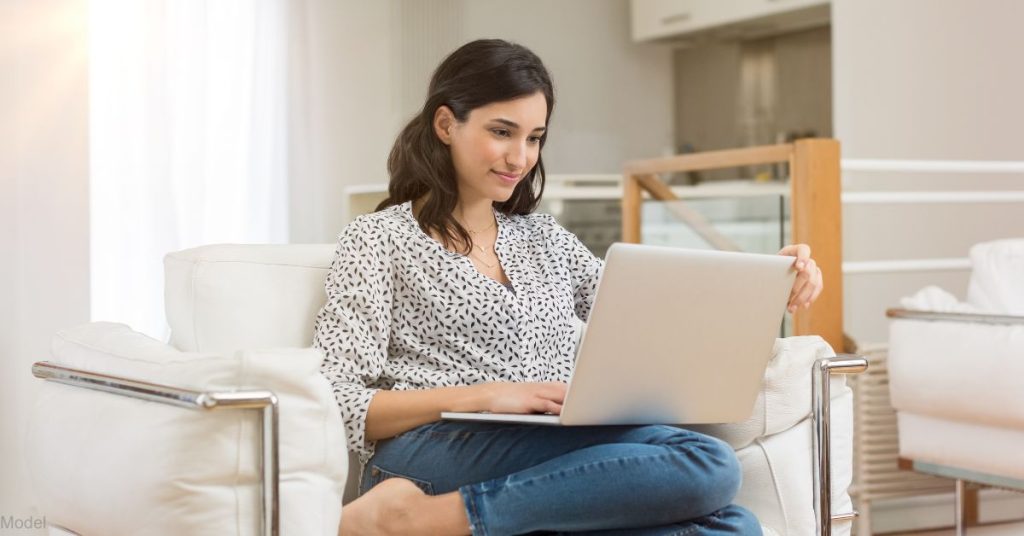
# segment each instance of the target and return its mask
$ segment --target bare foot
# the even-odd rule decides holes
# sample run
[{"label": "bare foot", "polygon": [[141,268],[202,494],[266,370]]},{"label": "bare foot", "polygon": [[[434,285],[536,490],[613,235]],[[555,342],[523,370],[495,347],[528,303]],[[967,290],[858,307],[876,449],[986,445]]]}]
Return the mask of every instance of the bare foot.
[{"label": "bare foot", "polygon": [[339,536],[373,536],[404,535],[412,534],[414,523],[413,515],[416,505],[428,497],[422,490],[411,481],[401,478],[389,478],[376,485],[360,497],[343,507],[341,526],[339,530]]}]

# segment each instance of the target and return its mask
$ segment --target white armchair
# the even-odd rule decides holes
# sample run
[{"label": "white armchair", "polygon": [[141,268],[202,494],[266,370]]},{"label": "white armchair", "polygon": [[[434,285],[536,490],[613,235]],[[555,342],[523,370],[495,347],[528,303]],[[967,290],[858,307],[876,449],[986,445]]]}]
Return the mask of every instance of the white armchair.
[{"label": "white armchair", "polygon": [[[343,502],[354,499],[359,473],[355,457],[346,454],[342,423],[329,385],[318,373],[320,353],[311,347],[314,317],[326,298],[323,286],[335,249],[329,245],[214,245],[172,253],[165,258],[167,319],[173,333],[167,345],[117,324],[96,322],[62,331],[55,337],[51,360],[34,365],[35,375],[48,380],[39,392],[27,440],[28,463],[38,504],[55,533],[115,534],[335,534]],[[738,424],[696,427],[731,443],[743,465],[744,482],[736,501],[756,513],[768,535],[848,534],[853,513],[847,491],[851,477],[852,394],[841,374],[862,371],[867,362],[856,356],[837,356],[818,336],[778,339],[752,419]]]},{"label": "white armchair", "polygon": [[1024,238],[976,244],[971,250],[972,270],[967,302],[961,303],[952,295],[936,287],[928,287],[903,301],[904,308],[890,310],[890,398],[896,411],[901,463],[915,471],[956,480],[956,534],[965,533],[965,482],[969,482],[1024,491],[1024,321]]}]

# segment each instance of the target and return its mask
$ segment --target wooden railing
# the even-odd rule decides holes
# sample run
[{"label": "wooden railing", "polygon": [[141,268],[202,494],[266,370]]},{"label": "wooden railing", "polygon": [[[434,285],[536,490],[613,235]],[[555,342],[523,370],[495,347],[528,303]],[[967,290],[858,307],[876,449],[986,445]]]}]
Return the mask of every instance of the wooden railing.
[{"label": "wooden railing", "polygon": [[830,139],[805,139],[786,144],[707,152],[628,162],[624,167],[622,210],[622,241],[639,243],[641,239],[641,205],[644,192],[657,201],[673,201],[665,206],[716,249],[738,250],[732,241],[717,231],[700,213],[684,204],[659,177],[658,173],[683,172],[777,163],[788,163],[790,172],[791,243],[806,243],[811,247],[812,256],[822,271],[824,284],[822,293],[813,305],[794,314],[793,327],[795,335],[819,334],[839,353],[846,347],[843,330],[840,152],[838,141]]}]

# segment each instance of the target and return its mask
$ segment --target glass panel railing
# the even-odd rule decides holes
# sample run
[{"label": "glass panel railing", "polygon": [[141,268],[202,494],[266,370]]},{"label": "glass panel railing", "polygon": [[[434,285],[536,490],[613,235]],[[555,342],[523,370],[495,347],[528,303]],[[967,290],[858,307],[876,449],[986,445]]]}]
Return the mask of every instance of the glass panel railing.
[{"label": "glass panel railing", "polygon": [[703,217],[713,231],[736,247],[738,251],[758,253],[776,253],[786,242],[789,234],[787,213],[788,197],[783,195],[760,195],[739,197],[711,197],[687,199],[681,202],[645,200],[642,211],[641,243],[701,249],[717,249],[690,225],[679,217],[671,208],[683,204]]}]

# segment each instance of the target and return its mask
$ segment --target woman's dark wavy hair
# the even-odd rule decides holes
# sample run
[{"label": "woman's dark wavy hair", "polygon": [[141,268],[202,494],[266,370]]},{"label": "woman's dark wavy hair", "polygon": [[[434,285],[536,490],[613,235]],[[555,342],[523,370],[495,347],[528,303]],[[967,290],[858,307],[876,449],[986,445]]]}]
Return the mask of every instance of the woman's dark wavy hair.
[{"label": "woman's dark wavy hair", "polygon": [[[452,243],[460,244],[467,255],[472,244],[469,234],[452,216],[458,200],[458,189],[450,149],[434,133],[433,122],[436,111],[442,105],[449,106],[458,122],[465,122],[472,110],[492,103],[510,100],[541,92],[545,97],[547,106],[546,125],[550,119],[554,104],[554,93],[550,75],[538,56],[524,46],[497,39],[483,39],[467,43],[450,54],[436,69],[429,84],[427,99],[422,109],[403,129],[395,141],[387,162],[390,179],[387,198],[376,207],[376,211],[430,194],[416,216],[420,226],[425,232],[436,231],[446,246]],[[527,214],[536,209],[544,189],[545,175],[542,158],[539,154],[536,164],[517,186],[507,201],[493,203],[496,209],[505,214]],[[547,130],[540,138],[540,149],[544,146],[547,135]]]}]

